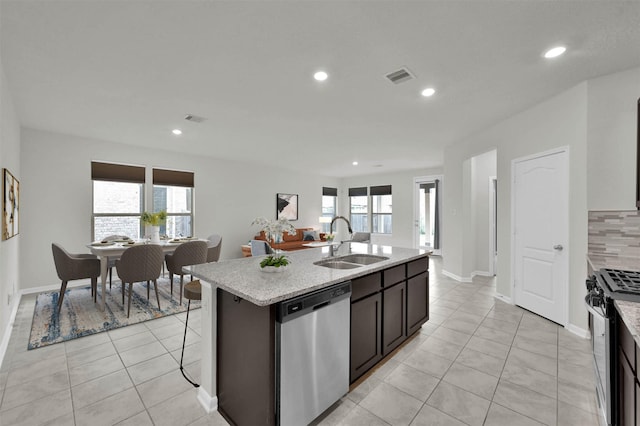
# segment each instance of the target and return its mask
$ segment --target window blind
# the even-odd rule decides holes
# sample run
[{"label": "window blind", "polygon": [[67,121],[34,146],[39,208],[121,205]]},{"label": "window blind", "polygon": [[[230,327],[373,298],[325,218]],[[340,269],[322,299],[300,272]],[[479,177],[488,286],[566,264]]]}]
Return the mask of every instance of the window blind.
[{"label": "window blind", "polygon": [[382,186],[371,186],[370,189],[370,195],[374,196],[385,195],[391,195],[392,193],[392,186],[390,185],[386,185]]},{"label": "window blind", "polygon": [[153,184],[156,185],[175,186],[188,187],[194,187],[194,173],[192,172],[177,171],[171,170],[157,169],[153,168]]},{"label": "window blind", "polygon": [[367,196],[367,188],[365,187],[359,187],[355,188],[349,188],[349,195],[350,197],[359,196]]},{"label": "window blind", "polygon": [[323,196],[337,196],[337,188],[325,187],[323,187]]},{"label": "window blind", "polygon": [[110,163],[95,162],[91,161],[91,172],[92,180],[138,183],[145,184],[145,168],[141,166],[135,166]]}]

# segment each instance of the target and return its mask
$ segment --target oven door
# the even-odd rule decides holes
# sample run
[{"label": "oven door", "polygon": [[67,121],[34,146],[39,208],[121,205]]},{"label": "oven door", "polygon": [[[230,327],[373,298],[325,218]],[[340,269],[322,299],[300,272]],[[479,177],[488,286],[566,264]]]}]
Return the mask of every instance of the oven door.
[{"label": "oven door", "polygon": [[606,313],[602,307],[593,307],[589,302],[590,298],[588,295],[585,299],[585,306],[591,317],[593,330],[592,343],[596,381],[596,390],[602,417],[606,420],[606,425],[611,425],[615,424],[612,417],[614,412],[613,408],[612,381],[611,347],[610,342],[612,330],[609,317],[607,318]]}]

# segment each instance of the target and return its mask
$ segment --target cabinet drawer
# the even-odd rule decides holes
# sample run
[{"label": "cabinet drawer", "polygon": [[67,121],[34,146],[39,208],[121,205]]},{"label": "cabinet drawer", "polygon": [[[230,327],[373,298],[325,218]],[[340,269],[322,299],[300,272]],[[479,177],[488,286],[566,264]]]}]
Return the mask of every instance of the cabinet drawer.
[{"label": "cabinet drawer", "polygon": [[427,256],[423,258],[412,261],[407,264],[407,276],[410,277],[417,275],[428,270],[428,263],[429,259]]},{"label": "cabinet drawer", "polygon": [[385,288],[389,287],[402,281],[406,280],[406,268],[405,264],[403,264],[398,266],[387,269],[383,271],[383,278],[384,276],[383,284]]},{"label": "cabinet drawer", "polygon": [[376,292],[381,289],[381,273],[378,272],[373,274],[358,278],[352,280],[352,293],[351,297],[352,301],[360,299]]},{"label": "cabinet drawer", "polygon": [[636,369],[636,365],[635,342],[625,323],[624,323],[619,316],[619,325],[618,330],[619,344],[627,359],[634,373],[635,373]]}]

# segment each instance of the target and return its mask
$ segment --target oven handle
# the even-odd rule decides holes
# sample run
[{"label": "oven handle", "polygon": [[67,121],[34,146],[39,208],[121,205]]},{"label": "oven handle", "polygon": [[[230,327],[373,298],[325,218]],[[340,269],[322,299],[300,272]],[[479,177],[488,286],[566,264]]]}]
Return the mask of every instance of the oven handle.
[{"label": "oven handle", "polygon": [[600,312],[596,311],[594,307],[589,303],[589,299],[590,297],[591,296],[587,295],[584,302],[586,308],[588,312],[595,316],[605,319],[606,318],[604,312]]}]

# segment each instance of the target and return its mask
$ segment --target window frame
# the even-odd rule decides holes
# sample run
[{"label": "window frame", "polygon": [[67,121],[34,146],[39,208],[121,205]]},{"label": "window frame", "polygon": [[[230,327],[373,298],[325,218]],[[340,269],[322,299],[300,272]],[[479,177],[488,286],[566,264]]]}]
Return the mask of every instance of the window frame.
[{"label": "window frame", "polygon": [[[91,240],[95,242],[96,236],[96,219],[108,217],[138,217],[138,222],[145,208],[145,193],[146,187],[145,170],[144,166],[139,166],[105,162],[91,161],[92,202],[91,229]],[[95,183],[98,181],[105,182],[135,184],[139,185],[140,189],[139,213],[95,213],[96,192]],[[143,235],[142,223],[138,227],[139,236]]]},{"label": "window frame", "polygon": [[[370,217],[370,200],[368,194],[368,187],[358,187],[356,188],[350,188],[348,193],[349,197],[349,220],[351,224],[352,230],[355,232],[370,232],[369,229],[371,228]],[[366,201],[366,209],[365,213],[359,212],[354,213],[353,208],[353,199],[357,197],[363,197]],[[354,219],[354,215],[363,216],[365,217],[364,229],[358,228],[357,223]]]},{"label": "window frame", "polygon": [[[167,214],[167,218],[188,217],[190,221],[190,231],[188,236],[193,236],[195,229],[195,197],[194,172],[152,168],[152,209],[154,213],[163,210],[155,205],[155,195],[156,187],[177,188],[188,188],[191,190],[190,199],[189,213],[174,213],[165,208]],[[166,234],[166,222],[163,226]]]}]

